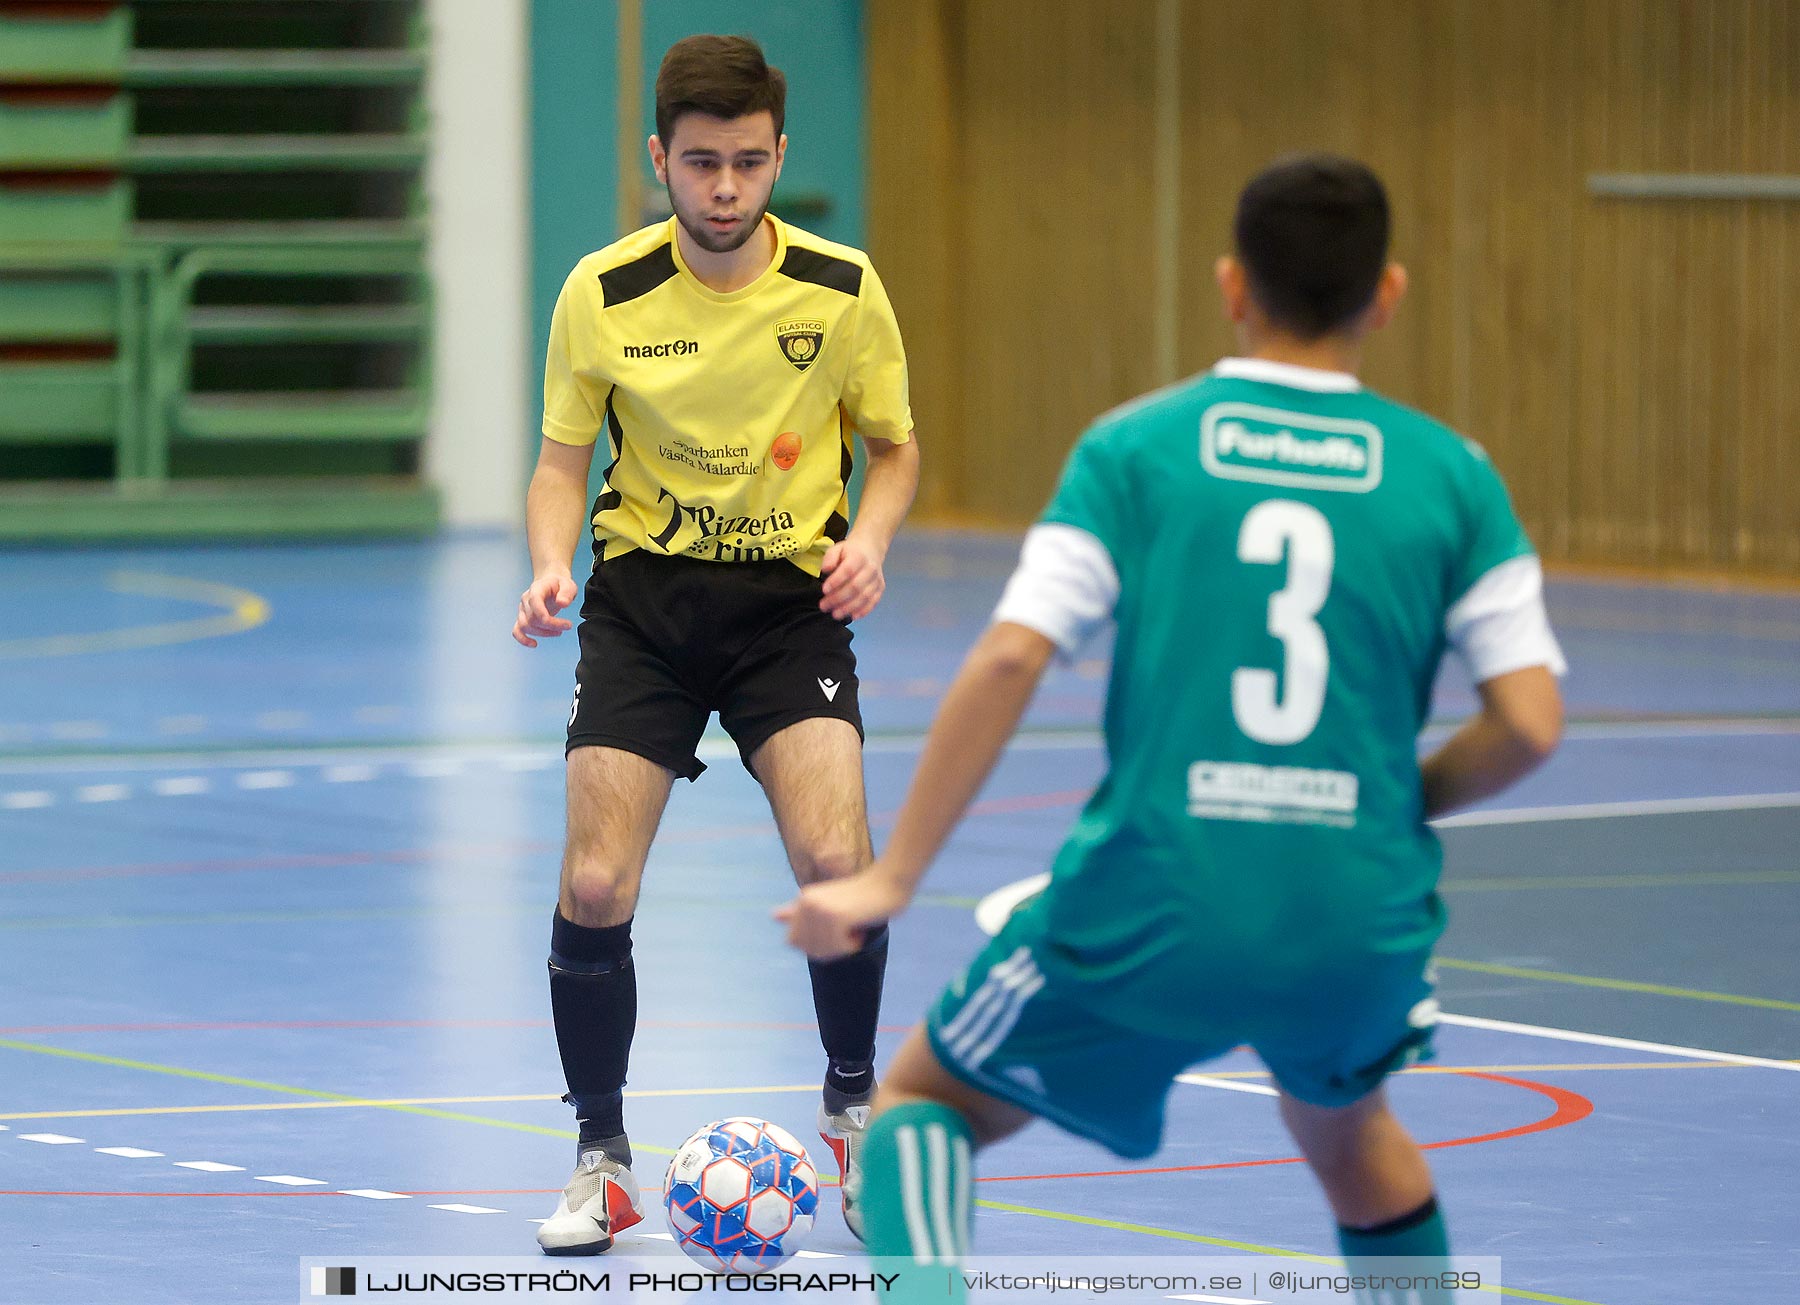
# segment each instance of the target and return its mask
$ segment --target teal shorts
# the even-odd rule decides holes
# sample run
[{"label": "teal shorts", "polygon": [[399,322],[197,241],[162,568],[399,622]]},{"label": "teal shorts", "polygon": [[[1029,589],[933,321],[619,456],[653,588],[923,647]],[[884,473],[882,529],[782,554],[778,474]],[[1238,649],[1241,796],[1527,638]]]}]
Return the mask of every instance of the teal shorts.
[{"label": "teal shorts", "polygon": [[1132,1159],[1148,1157],[1161,1145],[1166,1098],[1178,1074],[1247,1043],[1257,1051],[1283,1092],[1323,1108],[1349,1105],[1370,1093],[1391,1073],[1430,1056],[1436,1014],[1427,953],[1419,956],[1413,980],[1379,1000],[1360,1018],[1346,1020],[1339,1011],[1313,1021],[1259,1019],[1255,1012],[1235,1012],[1211,994],[1197,993],[1187,1002],[1217,1005],[1217,1037],[1166,1039],[1121,1026],[1082,1004],[1076,983],[1050,977],[1034,912],[1020,910],[945,990],[927,1017],[927,1033],[938,1062],[963,1082]]}]

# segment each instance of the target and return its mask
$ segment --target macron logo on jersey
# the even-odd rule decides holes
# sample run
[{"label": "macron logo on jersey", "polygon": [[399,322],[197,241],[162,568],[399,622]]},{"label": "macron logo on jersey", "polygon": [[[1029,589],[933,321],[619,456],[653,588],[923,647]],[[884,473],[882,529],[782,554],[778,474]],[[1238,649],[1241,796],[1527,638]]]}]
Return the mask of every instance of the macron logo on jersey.
[{"label": "macron logo on jersey", "polygon": [[1214,405],[1205,412],[1201,426],[1201,461],[1208,472],[1219,478],[1284,486],[1358,493],[1368,492],[1380,483],[1382,468],[1382,436],[1371,422],[1284,411],[1251,404],[1229,402]]},{"label": "macron logo on jersey", "polygon": [[622,350],[624,357],[633,359],[640,358],[658,358],[696,354],[700,351],[700,342],[691,340],[679,340],[675,341],[644,345],[623,345]]}]

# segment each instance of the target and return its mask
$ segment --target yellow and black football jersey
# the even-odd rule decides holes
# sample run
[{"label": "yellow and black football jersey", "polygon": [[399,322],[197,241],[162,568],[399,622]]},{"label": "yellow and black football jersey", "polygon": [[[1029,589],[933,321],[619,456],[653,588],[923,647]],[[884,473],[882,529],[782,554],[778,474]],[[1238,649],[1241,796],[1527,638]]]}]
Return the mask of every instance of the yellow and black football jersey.
[{"label": "yellow and black football jersey", "polygon": [[827,548],[847,533],[852,430],[869,439],[905,442],[911,431],[906,364],[899,330],[884,288],[864,252],[823,240],[770,217],[777,239],[773,262],[754,283],[726,294],[709,289],[683,264],[674,220],[644,229],[580,260],[561,291],[553,318],[546,365],[543,434],[561,443],[586,445],[606,430],[613,457],[592,520],[595,540],[608,558],[635,549],[724,561],[787,559],[814,575]]}]

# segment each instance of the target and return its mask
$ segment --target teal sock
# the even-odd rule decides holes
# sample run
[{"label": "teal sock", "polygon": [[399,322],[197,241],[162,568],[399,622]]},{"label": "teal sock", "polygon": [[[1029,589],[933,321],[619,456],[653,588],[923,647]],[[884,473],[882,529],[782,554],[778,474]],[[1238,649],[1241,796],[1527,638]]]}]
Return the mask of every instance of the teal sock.
[{"label": "teal sock", "polygon": [[[1422,1278],[1444,1274],[1450,1269],[1447,1231],[1434,1194],[1414,1212],[1370,1229],[1337,1228],[1339,1246],[1352,1272],[1358,1271],[1358,1261],[1405,1259],[1407,1263],[1362,1267],[1375,1276]],[[1410,1290],[1377,1290],[1358,1293],[1358,1305],[1452,1305],[1452,1292],[1415,1287]]]},{"label": "teal sock", "polygon": [[[859,1200],[867,1250],[872,1257],[909,1261],[916,1265],[956,1266],[968,1254],[971,1218],[972,1133],[961,1113],[937,1102],[913,1102],[884,1111],[872,1121],[862,1147]],[[967,1299],[960,1273],[953,1272],[906,1275],[882,1299],[891,1302],[926,1298],[944,1305],[955,1305]]]}]

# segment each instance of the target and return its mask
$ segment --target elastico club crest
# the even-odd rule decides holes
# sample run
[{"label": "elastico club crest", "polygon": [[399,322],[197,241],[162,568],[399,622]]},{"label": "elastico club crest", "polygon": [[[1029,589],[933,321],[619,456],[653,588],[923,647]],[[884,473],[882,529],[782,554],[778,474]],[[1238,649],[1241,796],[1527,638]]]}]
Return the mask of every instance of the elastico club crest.
[{"label": "elastico club crest", "polygon": [[825,324],[823,320],[797,319],[779,323],[774,327],[777,341],[786,359],[799,371],[806,371],[817,358],[822,347]]}]

